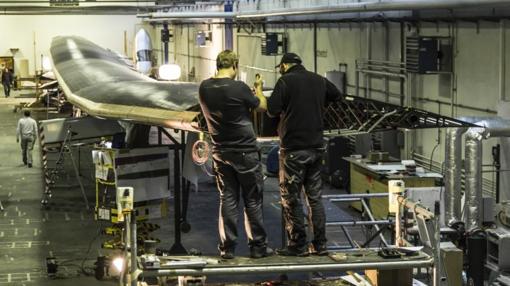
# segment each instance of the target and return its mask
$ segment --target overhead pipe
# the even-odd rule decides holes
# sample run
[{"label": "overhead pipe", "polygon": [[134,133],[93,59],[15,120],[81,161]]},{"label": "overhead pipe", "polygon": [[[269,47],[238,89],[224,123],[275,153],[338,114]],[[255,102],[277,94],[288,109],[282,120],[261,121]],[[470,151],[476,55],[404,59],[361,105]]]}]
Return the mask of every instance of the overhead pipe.
[{"label": "overhead pipe", "polygon": [[492,6],[509,5],[508,1],[502,0],[486,0],[482,1],[474,0],[454,0],[450,1],[440,0],[431,0],[427,1],[419,0],[410,1],[396,0],[388,0],[386,1],[379,1],[344,3],[336,5],[325,5],[313,7],[285,9],[273,9],[270,11],[257,11],[239,12],[236,18],[249,18],[268,17],[283,16],[306,15],[316,14],[339,13],[367,12],[380,11],[417,10],[430,9],[442,9],[465,8]]},{"label": "overhead pipe", "polygon": [[310,15],[319,14],[342,13],[372,12],[377,11],[425,10],[428,9],[443,9],[466,8],[510,5],[506,0],[485,0],[482,2],[475,0],[453,0],[455,1],[433,0],[426,1],[420,0],[407,1],[401,0],[388,0],[383,2],[377,1],[343,3],[332,5],[324,5],[312,7],[301,7],[278,9],[274,9],[247,11],[227,12],[205,11],[187,12],[175,11],[161,12],[161,11],[143,14],[138,15],[142,18],[158,19],[201,18],[230,18],[243,19],[268,17],[289,16]]},{"label": "overhead pipe", "polygon": [[144,14],[139,15],[139,17],[146,17],[152,19],[172,19],[193,18],[197,19],[200,18],[212,19],[219,18],[235,18],[237,14],[236,12],[219,12],[215,11],[203,12],[187,12],[174,11],[170,12],[156,12]]},{"label": "overhead pipe", "polygon": [[[117,10],[116,13],[123,14],[137,14],[140,18],[159,19],[204,18],[212,19],[217,18],[233,18],[242,19],[283,16],[306,15],[337,13],[367,12],[380,11],[418,10],[429,9],[447,9],[462,8],[485,7],[509,5],[508,1],[502,0],[486,0],[482,1],[470,0],[454,0],[450,1],[438,0],[431,0],[427,1],[417,0],[410,1],[400,0],[389,0],[381,2],[370,1],[349,3],[343,3],[335,5],[325,5],[309,7],[264,10],[229,12],[205,11],[171,11],[167,12],[157,11],[163,8],[168,8],[168,5],[154,5],[155,1],[136,1],[110,1],[92,2],[80,1],[79,3],[86,6],[70,7],[71,8],[58,7],[49,7],[37,6],[34,4],[45,3],[49,1],[21,1],[2,1],[0,5],[12,3],[23,4],[29,5],[15,5],[17,6],[4,5],[0,6],[1,14],[22,14],[32,9],[32,13],[38,13],[59,14],[62,12],[55,12],[64,9],[67,13],[78,14],[96,14],[103,13],[107,10],[120,8],[125,11]],[[140,10],[152,11],[156,11],[147,13],[140,14]],[[209,5],[219,5],[216,3],[210,3]],[[99,3],[105,4],[107,5],[99,5]],[[128,3],[133,3],[133,5],[128,5]]]}]

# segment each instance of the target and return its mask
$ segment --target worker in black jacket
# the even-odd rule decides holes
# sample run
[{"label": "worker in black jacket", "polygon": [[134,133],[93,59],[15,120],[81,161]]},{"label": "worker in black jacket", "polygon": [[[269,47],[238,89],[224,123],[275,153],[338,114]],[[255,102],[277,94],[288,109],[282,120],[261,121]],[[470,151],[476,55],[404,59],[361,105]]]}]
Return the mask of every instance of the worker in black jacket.
[{"label": "worker in black jacket", "polygon": [[[317,74],[307,71],[303,65],[300,57],[293,53],[286,53],[278,66],[282,75],[276,84],[274,90],[267,103],[268,114],[273,117],[280,116],[278,131],[280,142],[280,190],[285,223],[288,239],[287,247],[277,251],[279,255],[294,256],[305,256],[311,253],[319,255],[327,255],[325,223],[325,211],[321,199],[321,167],[324,150],[323,127],[323,110],[327,102],[340,100],[342,96],[341,92],[327,79]],[[304,222],[301,194],[303,190],[306,197],[313,234],[312,244],[313,248],[309,248]]]},{"label": "worker in black jacket", "polygon": [[218,189],[220,194],[220,206],[219,227],[220,241],[219,248],[222,259],[233,259],[238,235],[237,229],[239,200],[242,198],[244,202],[245,226],[250,248],[250,257],[255,258],[265,257],[272,254],[272,250],[267,247],[266,234],[263,223],[262,205],[263,201],[263,178],[262,167],[254,129],[251,120],[251,110],[266,110],[266,99],[262,93],[261,83],[257,83],[255,96],[251,91],[250,87],[243,82],[235,80],[238,70],[238,58],[232,51],[226,50],[218,55],[216,62],[218,71],[215,77],[202,81],[199,90],[199,98],[202,111],[206,120],[213,145],[213,155],[214,167]]},{"label": "worker in black jacket", "polygon": [[12,84],[13,84],[13,77],[12,72],[7,68],[9,67],[5,66],[2,71],[1,78],[2,84],[4,88],[4,91],[5,97],[9,97]]}]

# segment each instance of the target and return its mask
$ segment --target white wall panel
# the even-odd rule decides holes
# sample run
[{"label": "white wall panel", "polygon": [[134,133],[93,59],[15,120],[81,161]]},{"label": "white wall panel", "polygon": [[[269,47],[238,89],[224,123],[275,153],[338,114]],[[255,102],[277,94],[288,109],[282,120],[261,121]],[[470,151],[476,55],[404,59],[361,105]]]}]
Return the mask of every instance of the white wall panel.
[{"label": "white wall panel", "polygon": [[41,69],[41,55],[49,55],[50,44],[53,37],[61,35],[76,35],[84,37],[103,47],[118,51],[124,53],[124,31],[127,31],[127,53],[131,58],[135,29],[135,25],[141,21],[134,16],[75,16],[53,15],[51,16],[4,16],[0,17],[0,32],[2,36],[0,43],[0,55],[5,56],[11,56],[10,48],[19,48],[19,52],[15,55],[15,59],[25,58],[29,60],[29,70],[30,74],[34,74],[34,68]]}]

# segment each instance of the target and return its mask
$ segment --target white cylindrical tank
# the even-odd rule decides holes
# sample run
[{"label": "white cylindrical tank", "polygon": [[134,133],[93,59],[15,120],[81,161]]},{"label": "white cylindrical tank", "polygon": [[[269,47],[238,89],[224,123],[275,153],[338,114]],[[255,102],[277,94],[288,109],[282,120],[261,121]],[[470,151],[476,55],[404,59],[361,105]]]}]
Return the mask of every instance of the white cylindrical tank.
[{"label": "white cylindrical tank", "polygon": [[138,71],[144,74],[149,74],[151,70],[152,64],[151,60],[152,48],[151,38],[150,37],[146,30],[142,28],[137,33],[135,37],[136,64],[136,67]]}]

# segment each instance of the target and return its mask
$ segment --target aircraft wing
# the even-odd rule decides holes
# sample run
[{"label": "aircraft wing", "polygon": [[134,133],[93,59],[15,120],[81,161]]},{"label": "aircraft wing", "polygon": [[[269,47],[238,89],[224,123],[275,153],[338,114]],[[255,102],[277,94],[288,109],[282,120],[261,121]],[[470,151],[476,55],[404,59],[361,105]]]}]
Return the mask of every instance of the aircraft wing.
[{"label": "aircraft wing", "polygon": [[140,74],[128,66],[118,55],[95,44],[83,38],[75,36],[61,36],[53,39],[50,50],[54,73],[68,100],[70,102],[92,116],[129,121],[191,131],[198,131],[197,118],[199,114],[198,99],[198,84],[183,82],[159,82]]},{"label": "aircraft wing", "polygon": [[[132,69],[118,55],[83,38],[75,36],[53,38],[50,51],[55,76],[70,102],[92,116],[116,119],[149,125],[154,125],[191,131],[205,131],[205,123],[198,104],[198,92],[199,84],[186,82],[159,82],[143,75]],[[414,108],[400,106],[360,97],[347,96],[344,100],[328,105],[324,111],[325,135],[339,136],[397,129],[411,129],[457,127],[470,127],[474,125],[452,118]],[[276,136],[275,126],[270,126],[269,132],[263,132],[264,124],[255,123],[257,134],[267,136]]]}]

